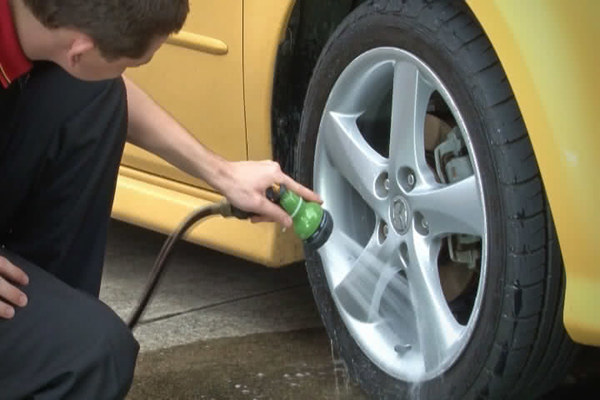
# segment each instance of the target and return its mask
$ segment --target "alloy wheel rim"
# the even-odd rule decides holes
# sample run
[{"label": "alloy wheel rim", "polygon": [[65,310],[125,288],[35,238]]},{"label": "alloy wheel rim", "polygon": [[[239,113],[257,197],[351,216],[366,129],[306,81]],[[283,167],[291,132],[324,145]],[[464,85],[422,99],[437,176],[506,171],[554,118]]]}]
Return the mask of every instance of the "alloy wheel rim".
[{"label": "alloy wheel rim", "polygon": [[[314,187],[322,196],[335,221],[334,233],[319,252],[332,296],[345,325],[364,353],[387,374],[406,381],[417,382],[440,375],[454,363],[469,341],[478,318],[482,300],[487,262],[487,220],[483,200],[480,173],[467,128],[449,90],[432,70],[412,53],[396,48],[382,47],[367,51],[352,61],[338,78],[328,98],[319,127],[314,164]],[[453,183],[442,182],[426,156],[431,152],[426,143],[425,127],[434,94],[445,105],[460,136],[473,173]],[[476,273],[478,280],[470,292],[472,297],[468,320],[459,322],[442,286],[440,260],[455,237],[479,239],[480,250]],[[390,117],[381,130],[377,122],[370,125],[368,141],[363,122],[372,113],[375,121],[387,119],[386,108]],[[370,113],[378,103],[385,112]],[[384,145],[373,144],[382,137]]]}]

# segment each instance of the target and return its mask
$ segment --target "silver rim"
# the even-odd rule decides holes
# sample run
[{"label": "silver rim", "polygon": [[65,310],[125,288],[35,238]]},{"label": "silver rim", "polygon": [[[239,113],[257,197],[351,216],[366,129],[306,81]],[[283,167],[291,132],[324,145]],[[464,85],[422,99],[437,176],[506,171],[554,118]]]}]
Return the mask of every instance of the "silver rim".
[{"label": "silver rim", "polygon": [[[465,124],[447,88],[427,65],[412,54],[396,48],[381,47],[371,50],[356,58],[342,73],[330,93],[319,128],[314,169],[314,186],[321,195],[335,222],[334,232],[329,240],[319,251],[331,293],[346,326],[365,354],[386,373],[402,380],[416,382],[437,376],[449,368],[465,348],[477,322],[485,280],[487,228],[479,168]],[[431,111],[435,107],[444,108],[447,118],[434,117]]]}]

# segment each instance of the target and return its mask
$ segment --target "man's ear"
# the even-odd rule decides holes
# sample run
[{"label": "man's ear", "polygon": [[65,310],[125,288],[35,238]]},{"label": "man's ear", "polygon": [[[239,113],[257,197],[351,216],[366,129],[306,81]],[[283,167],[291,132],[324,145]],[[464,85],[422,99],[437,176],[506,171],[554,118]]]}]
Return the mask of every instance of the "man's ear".
[{"label": "man's ear", "polygon": [[87,35],[83,33],[79,33],[73,37],[67,52],[68,63],[71,68],[76,68],[78,65],[83,55],[95,48],[95,45],[93,39]]}]

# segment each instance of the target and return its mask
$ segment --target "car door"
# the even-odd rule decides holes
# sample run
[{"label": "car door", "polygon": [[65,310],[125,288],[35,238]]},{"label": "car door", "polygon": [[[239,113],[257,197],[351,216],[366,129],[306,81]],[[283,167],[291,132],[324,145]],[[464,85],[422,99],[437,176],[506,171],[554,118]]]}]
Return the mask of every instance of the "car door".
[{"label": "car door", "polygon": [[[127,71],[126,75],[148,92],[151,96],[188,129],[195,137],[212,150],[230,160],[247,159],[243,96],[242,43],[242,22],[243,0],[190,0],[191,10],[185,25],[179,33],[170,37],[148,65]],[[205,183],[186,175],[157,157],[134,146],[126,145],[122,165],[157,176],[199,187],[206,187]]]}]

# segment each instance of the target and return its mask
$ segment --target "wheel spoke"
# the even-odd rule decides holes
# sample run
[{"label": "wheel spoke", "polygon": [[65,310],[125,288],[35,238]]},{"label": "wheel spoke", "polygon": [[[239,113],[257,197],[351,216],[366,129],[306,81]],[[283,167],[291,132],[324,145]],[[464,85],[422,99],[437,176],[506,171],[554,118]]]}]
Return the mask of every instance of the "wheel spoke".
[{"label": "wheel spoke", "polygon": [[424,79],[415,65],[408,62],[398,62],[395,67],[393,88],[390,154],[393,165],[392,171],[396,171],[403,167],[408,167],[415,171],[420,181],[434,181],[433,175],[427,165],[425,154],[424,123],[430,97],[434,90],[430,84]]},{"label": "wheel spoke", "polygon": [[467,234],[477,236],[482,236],[484,231],[484,212],[475,175],[453,184],[447,185],[437,185],[432,189],[415,191],[410,194],[414,209],[422,214],[427,222],[430,235],[434,237],[451,234]]},{"label": "wheel spoke", "polygon": [[374,236],[353,265],[350,271],[334,289],[334,293],[343,309],[355,319],[365,322],[374,322],[377,318],[384,292],[392,285],[401,292],[407,293],[408,289],[405,282],[401,280],[398,274],[402,267],[398,257],[394,257],[392,240],[385,242],[383,246],[378,243],[377,235]]},{"label": "wheel spoke", "polygon": [[371,208],[383,217],[385,203],[375,193],[375,183],[378,177],[387,171],[387,160],[370,147],[361,134],[356,123],[357,115],[351,115],[329,112],[323,120],[322,134],[327,153],[334,167],[354,188]]},{"label": "wheel spoke", "polygon": [[455,319],[444,297],[439,278],[437,260],[440,247],[440,240],[429,241],[414,234],[412,243],[409,247],[409,255],[410,259],[406,268],[410,289],[411,298],[416,316],[420,346],[424,359],[426,369],[430,369],[440,364],[451,351],[452,347],[457,343],[464,328]]},{"label": "wheel spoke", "polygon": [[[380,61],[373,64],[371,60],[365,59],[354,65],[345,72],[343,78],[344,84],[334,90],[329,102],[329,110],[333,110],[345,114],[360,114],[372,106],[373,100],[381,97],[381,93],[384,93],[390,89],[389,79],[393,74],[394,66],[394,62],[390,60]],[[346,93],[351,92],[353,96],[335,96],[336,90],[340,90]]]}]

